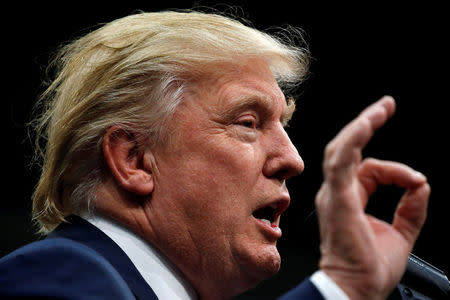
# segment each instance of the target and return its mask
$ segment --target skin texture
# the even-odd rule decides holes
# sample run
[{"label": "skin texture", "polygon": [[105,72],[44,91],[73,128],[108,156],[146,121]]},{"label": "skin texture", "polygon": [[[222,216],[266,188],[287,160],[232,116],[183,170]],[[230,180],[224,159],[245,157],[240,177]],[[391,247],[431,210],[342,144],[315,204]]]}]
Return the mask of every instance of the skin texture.
[{"label": "skin texture", "polygon": [[[361,151],[373,135],[375,130],[382,126],[395,112],[394,98],[385,97],[364,110],[359,116],[345,127],[326,147],[323,168],[325,180],[315,199],[319,217],[321,241],[321,254],[320,267],[353,299],[385,299],[400,280],[406,267],[407,258],[425,221],[430,188],[424,175],[402,164],[395,162],[377,160],[372,158],[362,159]],[[394,214],[393,224],[389,224],[364,213],[369,197],[376,189],[378,185],[388,185],[390,183],[406,189]]]},{"label": "skin texture", "polygon": [[[275,244],[282,233],[278,228],[281,214],[291,202],[284,180],[301,172],[304,167],[303,162],[283,128],[292,111],[264,61],[244,61],[237,65],[220,66],[221,74],[198,80],[177,110],[167,129],[169,138],[166,143],[153,148],[138,145],[132,134],[115,127],[109,129],[103,139],[103,151],[112,176],[104,180],[97,193],[97,212],[112,218],[128,227],[157,247],[181,270],[197,291],[200,299],[228,299],[248,289],[277,272],[280,266],[280,257]],[[325,180],[315,200],[320,223],[321,253],[320,267],[353,299],[384,299],[400,279],[404,271],[408,255],[426,218],[426,210],[430,189],[423,175],[400,163],[368,159],[362,160],[361,152],[374,133],[396,111],[393,98],[385,97],[368,108],[344,128],[326,148],[323,167]],[[379,184],[395,184],[407,189],[395,213],[393,224],[388,224],[365,214],[364,209],[370,196]],[[270,205],[276,205],[277,215],[269,227],[254,217],[255,210]]]},{"label": "skin texture", "polygon": [[[267,65],[261,61],[250,61],[238,66],[221,66],[221,75],[199,81],[178,108],[167,130],[170,137],[167,144],[129,156],[133,145],[132,137],[114,127],[105,135],[104,148],[106,160],[115,178],[115,182],[110,181],[107,188],[101,188],[99,200],[98,210],[132,228],[161,250],[186,276],[203,299],[229,298],[246,290],[276,273],[280,266],[280,257],[276,246],[277,240],[281,235],[278,216],[273,222],[273,228],[256,219],[252,214],[257,209],[271,204],[276,205],[279,214],[288,207],[290,199],[285,183],[286,179],[301,172],[305,166],[296,149],[292,144],[283,127],[292,112]],[[135,201],[130,198],[129,193],[135,195]],[[120,188],[114,188],[116,182]]]}]

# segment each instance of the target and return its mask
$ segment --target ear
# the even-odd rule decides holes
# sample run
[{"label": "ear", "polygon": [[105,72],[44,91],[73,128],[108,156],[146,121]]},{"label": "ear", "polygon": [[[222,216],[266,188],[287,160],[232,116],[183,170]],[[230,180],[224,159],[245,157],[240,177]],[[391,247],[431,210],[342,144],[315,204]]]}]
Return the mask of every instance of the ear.
[{"label": "ear", "polygon": [[139,149],[137,140],[133,134],[117,126],[112,126],[106,133],[103,138],[102,148],[106,162],[113,176],[118,184],[127,191],[139,196],[148,196],[153,192],[154,186],[154,178],[151,166],[148,162],[148,157],[149,153],[145,153]]}]

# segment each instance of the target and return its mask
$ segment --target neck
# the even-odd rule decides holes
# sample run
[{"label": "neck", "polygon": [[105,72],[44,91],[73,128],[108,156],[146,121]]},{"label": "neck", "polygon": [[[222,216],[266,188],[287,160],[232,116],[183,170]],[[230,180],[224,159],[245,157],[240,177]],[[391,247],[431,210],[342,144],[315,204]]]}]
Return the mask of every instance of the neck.
[{"label": "neck", "polygon": [[[249,285],[242,286],[242,281],[237,278],[225,278],[221,275],[228,273],[221,270],[227,266],[212,266],[208,263],[209,259],[202,259],[202,253],[198,253],[193,241],[189,241],[189,232],[184,233],[179,232],[179,227],[174,227],[175,231],[170,233],[170,229],[162,235],[157,228],[172,226],[167,220],[170,219],[154,211],[157,210],[151,202],[155,200],[150,197],[147,199],[133,199],[124,191],[117,188],[112,189],[111,186],[118,187],[112,182],[103,186],[97,188],[95,208],[96,213],[108,219],[112,220],[121,226],[129,230],[140,238],[147,244],[156,247],[158,253],[173,264],[183,277],[185,277],[195,289],[198,295],[200,300],[219,299],[229,299],[248,289]],[[171,208],[164,207],[166,210]]]}]

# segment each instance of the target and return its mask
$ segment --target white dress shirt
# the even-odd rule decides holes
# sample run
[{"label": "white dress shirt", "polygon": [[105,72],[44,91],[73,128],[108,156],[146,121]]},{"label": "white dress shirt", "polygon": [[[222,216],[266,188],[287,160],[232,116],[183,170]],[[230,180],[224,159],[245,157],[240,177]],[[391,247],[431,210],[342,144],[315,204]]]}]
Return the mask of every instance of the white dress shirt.
[{"label": "white dress shirt", "polygon": [[[160,253],[157,249],[134,233],[122,226],[110,220],[100,216],[91,215],[82,217],[98,228],[114,241],[126,254],[130,259],[144,279],[152,289],[160,300],[194,300],[198,299],[195,290],[180,271]],[[346,294],[322,271],[317,271],[309,278],[326,300],[349,300]]]},{"label": "white dress shirt", "polygon": [[171,263],[156,249],[137,235],[124,227],[108,219],[98,216],[84,216],[82,217],[105,233],[109,237],[123,250],[130,259],[144,279],[152,289],[160,300],[170,299],[177,300],[193,300],[198,298],[194,289],[177,268]]}]

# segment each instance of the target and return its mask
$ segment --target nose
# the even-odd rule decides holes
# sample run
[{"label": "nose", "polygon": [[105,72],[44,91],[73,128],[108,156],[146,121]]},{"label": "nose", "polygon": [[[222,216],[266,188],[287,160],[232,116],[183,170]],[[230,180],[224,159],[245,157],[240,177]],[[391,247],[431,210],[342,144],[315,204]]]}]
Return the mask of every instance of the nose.
[{"label": "nose", "polygon": [[281,181],[284,181],[293,176],[300,174],[304,169],[304,163],[296,148],[280,123],[278,128],[268,140],[267,147],[267,158],[263,169],[263,173],[266,177],[275,178]]}]

